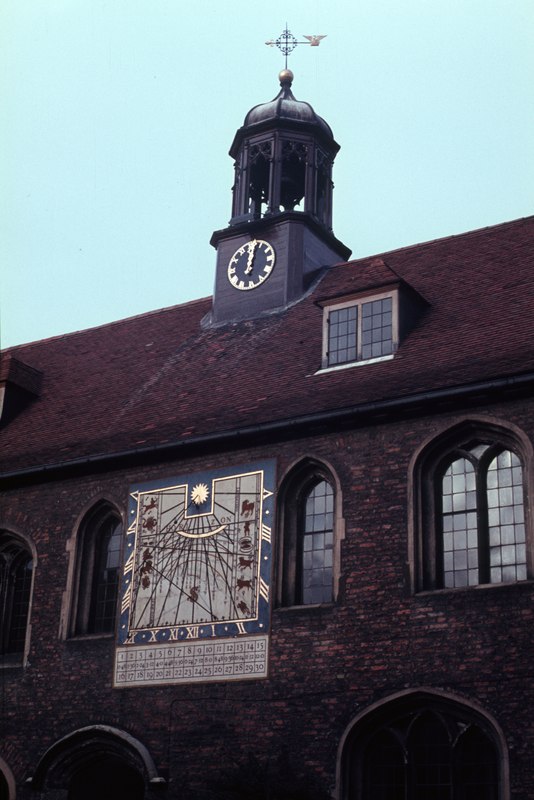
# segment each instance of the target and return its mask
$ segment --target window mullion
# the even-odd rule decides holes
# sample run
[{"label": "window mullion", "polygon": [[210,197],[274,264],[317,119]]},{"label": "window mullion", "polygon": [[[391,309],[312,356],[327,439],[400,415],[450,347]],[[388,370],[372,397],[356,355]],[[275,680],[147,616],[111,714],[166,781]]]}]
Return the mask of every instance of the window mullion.
[{"label": "window mullion", "polygon": [[487,463],[482,470],[479,461],[476,468],[477,513],[478,558],[479,566],[479,584],[490,583],[490,558],[489,533],[487,491]]}]

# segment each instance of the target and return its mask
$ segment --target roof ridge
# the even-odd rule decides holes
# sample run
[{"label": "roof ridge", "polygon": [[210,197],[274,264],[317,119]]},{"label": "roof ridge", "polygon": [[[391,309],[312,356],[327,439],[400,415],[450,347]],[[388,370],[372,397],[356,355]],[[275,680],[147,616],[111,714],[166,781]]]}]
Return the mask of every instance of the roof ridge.
[{"label": "roof ridge", "polygon": [[385,258],[386,256],[419,248],[448,240],[463,238],[485,234],[489,231],[495,230],[534,220],[534,215],[530,215],[495,224],[454,234],[450,234],[400,247],[389,250],[358,257],[345,262],[340,262],[334,266],[363,262],[378,258]]},{"label": "roof ridge", "polygon": [[4,349],[0,349],[0,353],[5,356],[19,349],[23,349],[35,345],[39,345],[80,335],[86,334],[89,332],[124,324],[134,320],[148,317],[198,304],[201,304],[212,298],[211,294],[204,297],[143,312],[119,319],[80,329],[73,331],[55,335],[41,339],[38,339],[10,346]]}]

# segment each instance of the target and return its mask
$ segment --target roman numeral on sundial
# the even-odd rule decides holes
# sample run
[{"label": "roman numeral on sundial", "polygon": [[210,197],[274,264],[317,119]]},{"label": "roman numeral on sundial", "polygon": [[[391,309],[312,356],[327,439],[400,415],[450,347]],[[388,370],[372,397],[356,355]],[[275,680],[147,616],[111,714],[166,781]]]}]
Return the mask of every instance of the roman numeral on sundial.
[{"label": "roman numeral on sundial", "polygon": [[134,552],[132,552],[126,562],[124,566],[124,575],[133,569],[134,561]]},{"label": "roman numeral on sundial", "polygon": [[262,598],[267,602],[269,602],[269,586],[262,577],[260,577],[259,586],[259,592]]},{"label": "roman numeral on sundial", "polygon": [[132,583],[130,583],[121,603],[121,613],[124,613],[129,607],[131,603],[132,587]]}]

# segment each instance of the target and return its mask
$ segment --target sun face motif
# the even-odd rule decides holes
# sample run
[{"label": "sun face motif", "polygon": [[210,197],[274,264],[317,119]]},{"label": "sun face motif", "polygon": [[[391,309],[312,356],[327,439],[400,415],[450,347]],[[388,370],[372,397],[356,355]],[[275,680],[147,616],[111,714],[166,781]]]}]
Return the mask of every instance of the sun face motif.
[{"label": "sun face motif", "polygon": [[191,494],[191,498],[192,502],[199,506],[206,502],[209,494],[209,490],[206,484],[200,483],[193,487]]}]

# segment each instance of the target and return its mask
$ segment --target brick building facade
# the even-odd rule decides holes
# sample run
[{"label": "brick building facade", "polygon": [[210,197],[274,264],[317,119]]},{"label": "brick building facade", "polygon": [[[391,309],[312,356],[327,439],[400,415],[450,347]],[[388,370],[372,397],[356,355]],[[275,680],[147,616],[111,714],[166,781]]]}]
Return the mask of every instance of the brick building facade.
[{"label": "brick building facade", "polygon": [[337,148],[328,124],[291,94],[291,77],[284,72],[279,97],[250,111],[231,148],[237,165],[232,222],[214,235],[218,275],[214,297],[5,351],[1,363],[0,496],[1,685],[0,798],[200,798],[477,799],[534,799],[533,583],[534,357],[530,320],[534,306],[533,261],[534,217],[354,261],[331,231],[331,167]]}]

